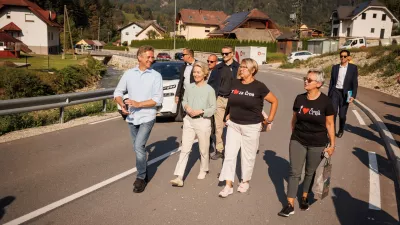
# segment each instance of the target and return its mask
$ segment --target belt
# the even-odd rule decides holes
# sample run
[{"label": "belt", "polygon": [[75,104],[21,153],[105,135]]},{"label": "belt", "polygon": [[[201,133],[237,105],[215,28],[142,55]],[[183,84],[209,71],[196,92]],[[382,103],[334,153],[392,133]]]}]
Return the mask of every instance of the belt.
[{"label": "belt", "polygon": [[225,98],[229,98],[229,95],[226,96],[218,94],[219,97]]},{"label": "belt", "polygon": [[343,92],[343,89],[339,89],[335,87],[336,90],[342,92]]},{"label": "belt", "polygon": [[198,116],[190,117],[193,119],[203,118],[203,116],[199,115]]}]

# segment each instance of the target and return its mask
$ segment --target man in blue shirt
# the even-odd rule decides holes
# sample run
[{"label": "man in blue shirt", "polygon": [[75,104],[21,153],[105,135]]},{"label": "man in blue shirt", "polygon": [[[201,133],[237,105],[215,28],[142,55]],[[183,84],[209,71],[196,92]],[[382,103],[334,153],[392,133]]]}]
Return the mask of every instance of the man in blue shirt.
[{"label": "man in blue shirt", "polygon": [[[147,175],[146,171],[147,167],[147,158],[145,146],[155,122],[156,116],[156,107],[161,105],[163,100],[163,87],[161,74],[150,68],[154,60],[154,48],[150,46],[141,46],[137,52],[137,56],[139,64],[138,66],[125,72],[118,84],[114,92],[114,97],[117,103],[121,106],[123,114],[128,115],[126,119],[129,127],[134,149],[136,153],[136,157],[137,177],[134,186],[133,192],[138,193],[143,192],[147,184]],[[122,96],[127,90],[129,99],[124,102],[129,106],[127,109],[123,101]]]}]

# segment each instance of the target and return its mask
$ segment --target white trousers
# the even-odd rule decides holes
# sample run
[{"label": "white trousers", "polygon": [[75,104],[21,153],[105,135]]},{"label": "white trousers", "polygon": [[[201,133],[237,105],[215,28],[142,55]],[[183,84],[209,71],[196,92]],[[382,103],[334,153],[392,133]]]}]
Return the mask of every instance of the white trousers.
[{"label": "white trousers", "polygon": [[192,150],[192,146],[197,135],[198,139],[200,154],[201,157],[200,162],[200,171],[208,172],[209,168],[209,150],[211,130],[211,118],[199,118],[193,119],[188,115],[183,118],[183,126],[182,143],[180,155],[173,175],[183,176],[186,168],[189,156]]},{"label": "white trousers", "polygon": [[227,131],[225,151],[225,157],[221,173],[219,179],[221,181],[229,180],[234,182],[236,167],[237,157],[240,148],[241,150],[241,158],[242,180],[247,181],[251,180],[252,175],[254,167],[256,156],[257,151],[259,146],[259,140],[261,128],[261,123],[247,125],[243,125],[237,124],[229,120],[227,123]]}]

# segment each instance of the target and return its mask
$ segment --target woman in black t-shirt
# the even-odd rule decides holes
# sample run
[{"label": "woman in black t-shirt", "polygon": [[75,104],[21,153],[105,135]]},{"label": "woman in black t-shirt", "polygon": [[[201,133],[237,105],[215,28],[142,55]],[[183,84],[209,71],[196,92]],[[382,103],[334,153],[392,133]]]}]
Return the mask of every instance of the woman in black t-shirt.
[{"label": "woman in black t-shirt", "polygon": [[248,58],[242,60],[238,73],[238,79],[232,82],[231,93],[228,100],[228,114],[226,118],[227,131],[225,151],[225,157],[221,173],[219,177],[219,181],[226,181],[226,185],[223,190],[219,193],[219,197],[226,197],[233,193],[233,188],[232,184],[235,176],[237,156],[240,148],[241,150],[241,155],[242,181],[238,187],[238,191],[243,193],[248,190],[254,166],[257,150],[258,150],[260,133],[264,119],[262,113],[264,100],[271,102],[271,107],[269,116],[266,122],[270,128],[276,112],[278,104],[278,100],[270,91],[263,82],[257,81],[254,77],[258,70],[258,64],[252,59]]},{"label": "woman in black t-shirt", "polygon": [[288,190],[287,197],[288,203],[281,211],[278,215],[286,217],[294,213],[294,200],[296,196],[304,162],[306,164],[304,181],[303,182],[303,194],[300,203],[300,208],[307,211],[309,207],[308,198],[308,192],[312,182],[313,175],[322,159],[322,155],[324,151],[328,154],[332,155],[335,147],[334,122],[333,116],[334,112],[333,106],[331,100],[325,94],[321,93],[319,89],[323,86],[324,80],[324,73],[320,70],[313,70],[308,71],[307,77],[304,77],[304,87],[307,92],[296,97],[293,107],[292,126],[292,134],[289,147],[290,165],[290,172],[288,184]]}]

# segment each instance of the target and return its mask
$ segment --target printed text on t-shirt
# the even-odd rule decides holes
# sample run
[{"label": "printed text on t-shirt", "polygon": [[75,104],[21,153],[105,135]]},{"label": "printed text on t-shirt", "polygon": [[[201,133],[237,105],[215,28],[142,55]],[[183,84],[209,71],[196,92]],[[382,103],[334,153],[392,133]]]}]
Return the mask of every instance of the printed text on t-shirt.
[{"label": "printed text on t-shirt", "polygon": [[235,95],[244,95],[253,97],[256,95],[253,93],[251,93],[247,91],[243,92],[244,91],[239,91],[238,89],[234,89],[233,91],[232,89],[232,93]]},{"label": "printed text on t-shirt", "polygon": [[313,109],[314,108],[309,108],[303,106],[303,104],[300,108],[299,112],[297,113],[302,114],[300,113],[306,114],[308,113],[310,115],[320,116],[321,114],[319,109],[318,111]]}]

